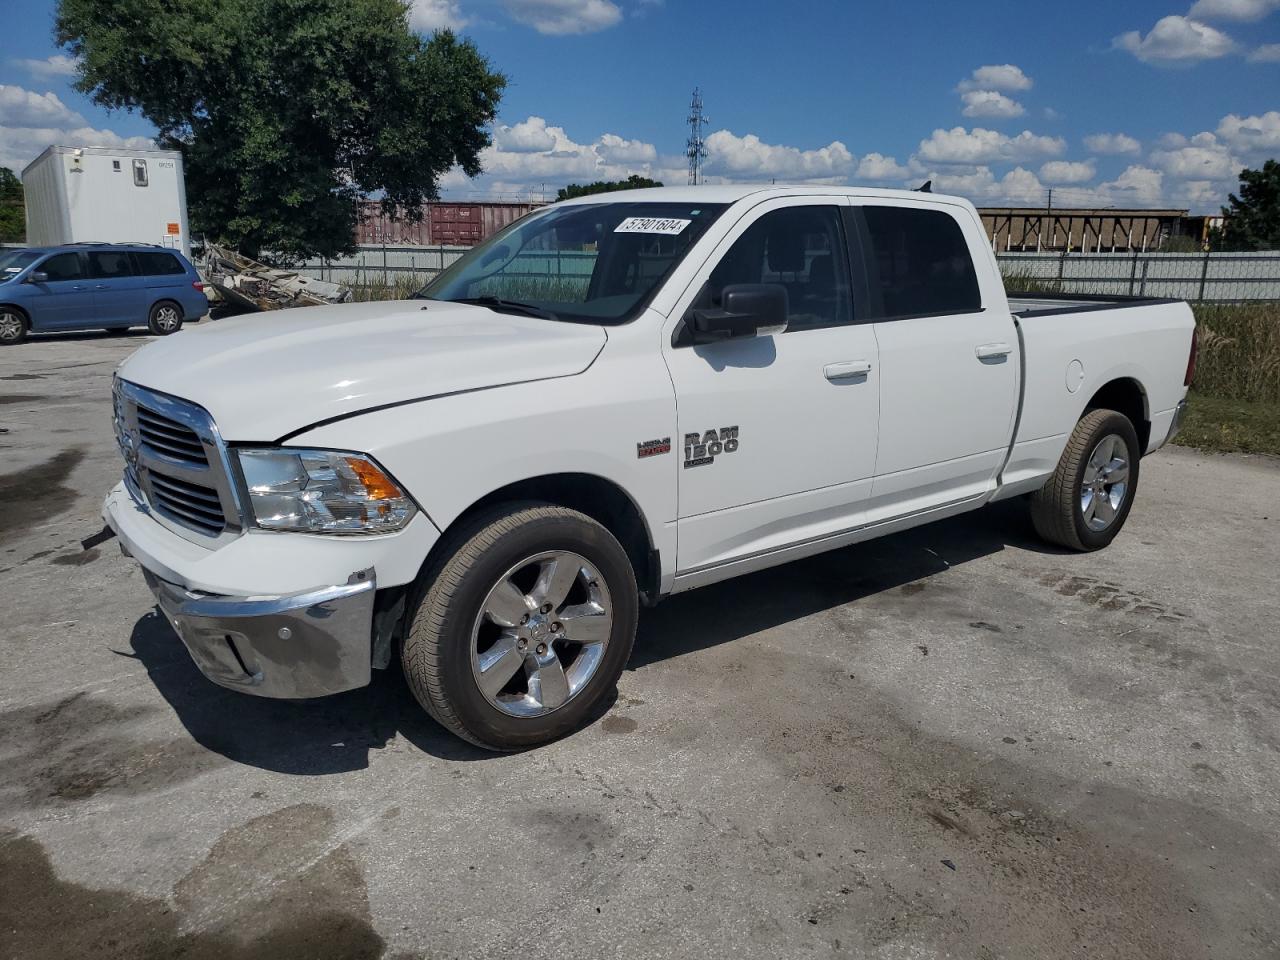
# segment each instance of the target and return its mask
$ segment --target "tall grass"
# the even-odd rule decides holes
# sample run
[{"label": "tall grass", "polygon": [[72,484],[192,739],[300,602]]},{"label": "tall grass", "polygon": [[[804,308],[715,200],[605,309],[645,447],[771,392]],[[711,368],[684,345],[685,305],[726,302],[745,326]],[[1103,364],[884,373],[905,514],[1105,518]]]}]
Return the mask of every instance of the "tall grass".
[{"label": "tall grass", "polygon": [[1210,396],[1238,400],[1280,402],[1280,302],[1232,305],[1198,304],[1193,306],[1197,322],[1200,349],[1195,384],[1197,391]]}]

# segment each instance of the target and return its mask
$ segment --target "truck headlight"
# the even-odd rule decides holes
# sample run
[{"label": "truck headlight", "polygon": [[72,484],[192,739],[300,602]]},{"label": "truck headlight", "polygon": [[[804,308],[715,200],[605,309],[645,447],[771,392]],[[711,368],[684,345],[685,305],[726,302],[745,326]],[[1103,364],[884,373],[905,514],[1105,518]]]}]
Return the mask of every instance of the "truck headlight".
[{"label": "truck headlight", "polygon": [[350,452],[287,448],[264,449],[243,448],[236,451],[248,494],[248,504],[257,527],[269,530],[328,534],[372,534],[399,530],[410,521],[418,509],[406,492],[368,456]]}]

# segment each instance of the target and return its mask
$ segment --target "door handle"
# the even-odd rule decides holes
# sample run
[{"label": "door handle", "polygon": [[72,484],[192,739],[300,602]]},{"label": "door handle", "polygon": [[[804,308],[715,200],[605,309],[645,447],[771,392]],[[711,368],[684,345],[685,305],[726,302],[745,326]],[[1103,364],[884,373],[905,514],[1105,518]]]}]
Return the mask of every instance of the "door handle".
[{"label": "door handle", "polygon": [[97,284],[93,289],[102,290],[109,289],[107,284]]},{"label": "door handle", "polygon": [[978,345],[975,349],[975,354],[979,360],[993,359],[1006,357],[1012,353],[1014,348],[1009,344],[1002,341]]},{"label": "door handle", "polygon": [[860,360],[828,364],[824,366],[823,371],[826,379],[833,382],[852,380],[865,377],[871,372],[872,364],[868,361]]}]

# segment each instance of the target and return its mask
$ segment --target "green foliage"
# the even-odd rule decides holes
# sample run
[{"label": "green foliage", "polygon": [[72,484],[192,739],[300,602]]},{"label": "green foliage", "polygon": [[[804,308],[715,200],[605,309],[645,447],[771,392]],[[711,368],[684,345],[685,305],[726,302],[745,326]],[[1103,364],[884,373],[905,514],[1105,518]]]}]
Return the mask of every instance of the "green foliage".
[{"label": "green foliage", "polygon": [[264,251],[285,260],[338,255],[352,249],[358,198],[380,191],[388,210],[400,205],[413,209],[438,196],[437,179],[456,164],[472,177],[480,172],[479,152],[490,143],[487,127],[493,120],[505,81],[471,43],[443,30],[427,40],[409,31],[404,0],[58,0],[55,37],[81,61],[77,87],[105,107],[138,110],[159,129],[159,145],[183,151],[193,230],[256,258]]},{"label": "green foliage", "polygon": [[622,181],[597,181],[586,185],[570,184],[558,191],[556,200],[564,200],[584,196],[616,191],[664,186],[661,182],[634,174]]},{"label": "green foliage", "polygon": [[1280,303],[1259,303],[1234,305],[1199,304],[1194,307],[1199,337],[1199,356],[1195,381],[1196,389],[1203,394],[1219,398],[1280,404]]},{"label": "green foliage", "polygon": [[1229,195],[1229,206],[1222,211],[1226,221],[1222,232],[1223,248],[1237,250],[1280,250],[1280,162],[1269,158],[1259,170],[1245,169],[1240,172],[1240,193]]},{"label": "green foliage", "polygon": [[1174,442],[1179,445],[1220,452],[1240,452],[1280,456],[1280,402],[1255,402],[1211,397],[1193,389],[1188,398],[1188,412],[1181,431]]},{"label": "green foliage", "polygon": [[0,242],[9,243],[25,241],[26,224],[23,187],[18,177],[8,168],[0,167]]}]

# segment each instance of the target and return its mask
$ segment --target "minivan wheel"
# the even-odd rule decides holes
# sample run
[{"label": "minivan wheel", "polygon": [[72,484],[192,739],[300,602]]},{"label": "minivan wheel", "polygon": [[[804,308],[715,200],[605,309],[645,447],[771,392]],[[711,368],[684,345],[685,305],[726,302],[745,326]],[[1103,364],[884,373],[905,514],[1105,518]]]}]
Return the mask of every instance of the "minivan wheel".
[{"label": "minivan wheel", "polygon": [[467,741],[490,750],[516,750],[548,742],[577,729],[615,686],[630,655],[638,616],[638,595],[633,569],[624,549],[607,529],[582,513],[547,503],[510,504],[478,517],[451,538],[439,560],[428,573],[401,650],[405,676],[416,698],[438,722]]},{"label": "minivan wheel", "polygon": [[26,337],[29,328],[26,317],[20,312],[12,308],[0,307],[0,344],[14,344],[21,343]]},{"label": "minivan wheel", "polygon": [[1131,508],[1138,484],[1140,451],[1137,433],[1131,421],[1119,411],[1096,409],[1087,413],[1077,424],[1054,472],[1044,486],[1031,496],[1031,516],[1037,532],[1048,541],[1074,550],[1093,551],[1109,545],[1123,526]]},{"label": "minivan wheel", "polygon": [[183,317],[181,309],[175,302],[163,301],[153,305],[149,316],[148,325],[151,333],[162,336],[169,335],[178,331],[183,323]]}]

